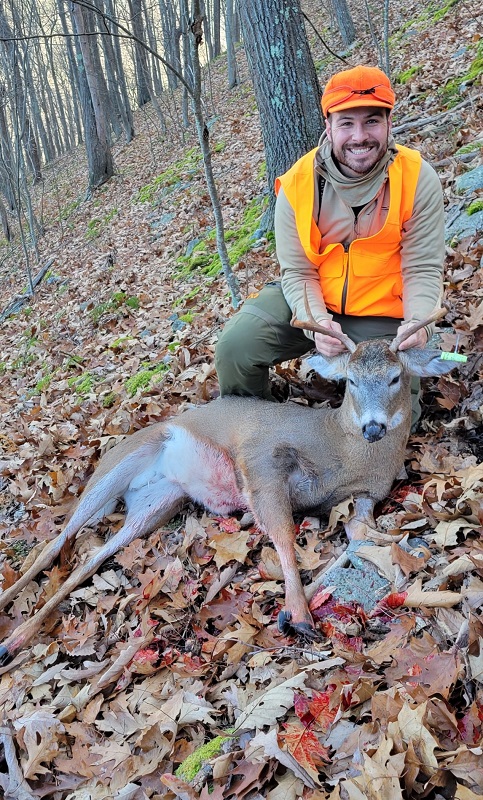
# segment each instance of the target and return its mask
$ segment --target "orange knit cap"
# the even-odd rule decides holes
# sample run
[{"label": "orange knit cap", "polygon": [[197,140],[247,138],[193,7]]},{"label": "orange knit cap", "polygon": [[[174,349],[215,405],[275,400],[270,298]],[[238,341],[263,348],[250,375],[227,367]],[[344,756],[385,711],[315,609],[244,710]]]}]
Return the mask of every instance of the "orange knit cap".
[{"label": "orange knit cap", "polygon": [[395,95],[387,75],[378,68],[359,65],[353,68],[339,72],[330,78],[325,87],[321,101],[322,108],[325,118],[330,113],[356,107],[381,107],[392,109],[395,103]]}]

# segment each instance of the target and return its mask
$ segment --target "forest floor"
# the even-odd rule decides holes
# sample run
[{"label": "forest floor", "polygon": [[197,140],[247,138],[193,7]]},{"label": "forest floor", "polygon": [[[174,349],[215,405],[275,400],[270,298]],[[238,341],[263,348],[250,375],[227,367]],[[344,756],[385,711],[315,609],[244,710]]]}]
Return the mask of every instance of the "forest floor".
[{"label": "forest floor", "polygon": [[[358,603],[318,594],[311,607],[323,640],[308,647],[283,638],[275,626],[284,588],[271,544],[257,529],[191,509],[170,528],[131,544],[103,566],[97,576],[72,594],[28,648],[0,673],[1,742],[0,783],[7,797],[92,798],[245,798],[249,800],[447,798],[466,800],[483,796],[483,546],[481,542],[483,475],[483,231],[449,242],[446,267],[447,330],[441,337],[446,350],[457,344],[469,359],[458,371],[425,385],[423,419],[408,448],[408,476],[379,510],[376,567],[395,593],[369,613]],[[136,139],[114,146],[116,176],[86,200],[87,170],[82,147],[46,168],[43,185],[34,189],[35,212],[45,227],[33,273],[51,264],[33,299],[2,321],[0,334],[0,526],[4,589],[13,583],[22,564],[55,535],[102,452],[127,433],[163,419],[188,403],[208,401],[218,393],[212,358],[217,335],[232,312],[227,288],[217,269],[212,214],[195,134],[181,131],[178,97],[166,101],[167,133],[150,107],[136,113]],[[480,0],[420,3],[404,0],[392,11],[390,53],[397,94],[396,141],[419,149],[441,176],[449,222],[467,201],[478,201],[478,190],[463,201],[454,188],[457,176],[482,164],[483,23]],[[224,57],[204,72],[215,171],[231,252],[244,297],[279,274],[272,242],[255,235],[265,190],[263,142],[242,48],[237,52],[241,83],[229,92]],[[122,514],[114,514],[98,530],[78,537],[77,553],[67,552],[42,582],[32,582],[0,621],[0,640],[7,636],[63,583],[74,562],[122,525]],[[299,520],[296,552],[307,585],[348,545],[339,524],[344,508],[330,520]],[[25,290],[25,261],[18,237],[0,249],[0,277],[4,307]],[[280,394],[301,403],[331,398],[329,386],[315,383],[306,395],[296,362],[277,369]],[[349,64],[376,62],[362,4],[355,4],[358,43],[345,56]],[[457,593],[457,605],[408,608],[404,600],[422,590]],[[343,65],[309,29],[321,84]],[[307,4],[309,16],[335,52],[342,51],[337,33],[327,30],[322,4]],[[211,743],[198,764],[176,777],[173,772],[203,743]],[[461,158],[463,147],[475,156],[469,162]]]}]

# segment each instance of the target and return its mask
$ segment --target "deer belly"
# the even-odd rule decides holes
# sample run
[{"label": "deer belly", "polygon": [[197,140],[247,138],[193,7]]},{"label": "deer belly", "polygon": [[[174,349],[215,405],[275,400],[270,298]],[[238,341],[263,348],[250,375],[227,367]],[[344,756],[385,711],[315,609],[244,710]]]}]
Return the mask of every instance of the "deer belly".
[{"label": "deer belly", "polygon": [[166,478],[180,486],[190,498],[216,513],[225,514],[247,507],[246,498],[237,485],[233,461],[226,452],[205,441],[201,441],[184,429],[170,424],[168,428],[169,437],[166,442],[163,451],[162,471]]}]

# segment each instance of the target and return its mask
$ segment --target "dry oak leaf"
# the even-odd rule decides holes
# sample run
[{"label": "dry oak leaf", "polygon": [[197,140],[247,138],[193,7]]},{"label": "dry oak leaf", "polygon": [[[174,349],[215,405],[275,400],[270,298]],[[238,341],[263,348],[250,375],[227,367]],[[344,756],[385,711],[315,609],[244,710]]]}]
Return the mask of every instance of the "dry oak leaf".
[{"label": "dry oak leaf", "polygon": [[270,790],[266,796],[266,800],[295,800],[302,796],[303,788],[303,783],[300,779],[295,777],[291,772],[287,772],[281,776],[276,776],[277,786],[273,789]]},{"label": "dry oak leaf", "polygon": [[272,726],[279,717],[283,716],[294,703],[294,689],[302,688],[305,684],[307,673],[301,672],[295,676],[263,692],[245,708],[236,721],[233,731],[246,730],[252,730],[267,725]]},{"label": "dry oak leaf", "polygon": [[460,751],[453,760],[449,759],[441,764],[442,767],[450,772],[457,778],[464,782],[467,787],[480,793],[483,786],[483,752],[481,747],[467,748]]},{"label": "dry oak leaf", "polygon": [[319,741],[315,733],[309,729],[303,726],[298,721],[294,723],[288,723],[284,725],[284,731],[279,732],[278,739],[279,744],[294,757],[300,766],[304,768],[314,781],[318,781],[318,775],[319,771],[317,767],[330,762],[328,750]]},{"label": "dry oak leaf", "polygon": [[468,324],[470,331],[473,331],[481,325],[483,325],[483,302],[476,306],[471,304],[469,307],[471,313],[467,316],[464,317]]},{"label": "dry oak leaf", "polygon": [[483,684],[483,638],[479,636],[479,655],[475,656],[469,655],[468,657],[471,673],[471,679],[476,681],[481,684]]},{"label": "dry oak leaf", "polygon": [[249,532],[241,531],[237,533],[227,533],[221,531],[217,533],[210,534],[209,546],[216,550],[214,559],[216,564],[219,569],[229,562],[233,560],[244,563],[250,548],[247,546],[247,542],[251,535]]},{"label": "dry oak leaf", "polygon": [[393,747],[393,740],[387,735],[381,742],[377,750],[371,758],[364,752],[364,761],[361,775],[352,780],[364,793],[365,800],[402,800],[403,796],[401,791],[400,778],[405,768],[405,754],[401,753],[394,755],[390,754]]},{"label": "dry oak leaf", "polygon": [[26,760],[21,760],[25,779],[34,779],[41,775],[48,773],[49,769],[43,766],[42,763],[50,763],[59,752],[58,737],[65,732],[64,726],[54,715],[53,711],[42,709],[25,716],[21,717],[14,722],[14,726],[19,732],[28,756]]},{"label": "dry oak leaf", "polygon": [[388,728],[388,733],[394,733],[395,738],[399,736],[407,743],[412,742],[415,752],[419,759],[422,772],[427,775],[432,774],[438,769],[438,763],[434,751],[440,744],[422,722],[426,715],[427,701],[412,709],[406,701],[398,714],[397,723],[389,723]]}]

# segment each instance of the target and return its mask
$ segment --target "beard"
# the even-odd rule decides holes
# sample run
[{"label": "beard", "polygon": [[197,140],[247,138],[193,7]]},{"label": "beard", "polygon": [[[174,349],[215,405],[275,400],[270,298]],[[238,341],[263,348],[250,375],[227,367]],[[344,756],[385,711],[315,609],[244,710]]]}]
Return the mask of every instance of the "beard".
[{"label": "beard", "polygon": [[[335,147],[332,143],[332,150],[333,156],[339,164],[347,168],[358,175],[364,175],[369,173],[383,157],[387,151],[388,143],[387,139],[382,143],[376,140],[368,140],[355,146],[345,144],[340,147]],[[366,153],[361,152],[357,153],[351,152],[354,150],[363,151],[367,149]]]}]

